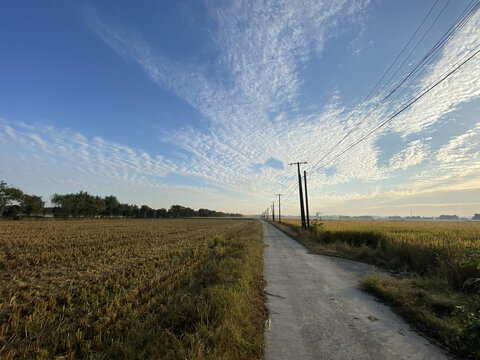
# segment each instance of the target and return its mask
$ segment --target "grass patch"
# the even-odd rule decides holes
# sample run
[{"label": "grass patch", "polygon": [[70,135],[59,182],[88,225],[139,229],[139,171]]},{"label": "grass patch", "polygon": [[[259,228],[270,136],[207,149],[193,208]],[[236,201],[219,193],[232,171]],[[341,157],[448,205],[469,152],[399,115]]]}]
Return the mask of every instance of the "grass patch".
[{"label": "grass patch", "polygon": [[281,224],[275,223],[275,226],[305,246],[313,253],[339,257],[366,262],[389,270],[399,275],[403,279],[383,277],[376,274],[369,275],[362,283],[364,290],[371,292],[388,303],[407,320],[417,328],[457,353],[480,359],[480,250],[480,223],[470,222],[405,222],[383,221],[326,221],[315,223],[309,231],[301,229],[299,220],[287,220]]},{"label": "grass patch", "polygon": [[0,358],[5,359],[95,358],[150,359],[263,359],[264,284],[263,279],[263,241],[260,223],[256,221],[182,219],[184,220],[110,220],[0,222]]},{"label": "grass patch", "polygon": [[271,223],[276,227],[309,249],[310,253],[338,257],[367,262],[376,265],[381,265],[385,264],[386,260],[376,255],[375,250],[364,245],[356,247],[349,244],[343,241],[333,241],[330,235],[323,236],[319,235],[319,232],[314,232],[303,230],[295,222],[284,222],[280,223]]},{"label": "grass patch", "polygon": [[438,278],[413,277],[408,279],[400,279],[388,278],[374,274],[370,274],[362,282],[363,289],[373,294],[388,304],[411,324],[419,330],[432,337],[457,354],[474,358],[480,360],[480,296],[476,294],[466,295],[452,289],[446,281]]}]

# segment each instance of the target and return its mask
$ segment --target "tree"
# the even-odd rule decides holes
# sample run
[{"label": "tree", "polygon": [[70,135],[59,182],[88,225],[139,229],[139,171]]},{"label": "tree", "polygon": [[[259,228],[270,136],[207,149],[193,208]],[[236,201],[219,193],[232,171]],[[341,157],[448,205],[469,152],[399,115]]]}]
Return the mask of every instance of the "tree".
[{"label": "tree", "polygon": [[4,210],[3,216],[7,218],[12,218],[14,219],[18,217],[16,216],[19,216],[21,212],[21,207],[18,205],[9,205],[5,207],[5,212]]},{"label": "tree", "polygon": [[188,207],[184,207],[179,205],[172,205],[168,211],[168,217],[174,218],[185,217],[191,217],[196,216],[196,211]]},{"label": "tree", "polygon": [[2,181],[0,181],[0,218],[2,217],[6,206],[16,202],[20,203],[22,200],[24,195],[22,191],[19,189],[11,187],[8,187],[6,182]]},{"label": "tree", "polygon": [[131,217],[138,218],[142,217],[141,216],[140,210],[137,205],[132,205],[131,208]]},{"label": "tree", "polygon": [[439,220],[459,220],[459,217],[456,215],[440,215],[439,218]]},{"label": "tree", "polygon": [[43,210],[44,204],[40,196],[30,195],[25,194],[23,198],[22,205],[22,210],[27,216],[36,215],[37,215]]},{"label": "tree", "polygon": [[75,206],[72,195],[67,195],[53,194],[51,198],[51,202],[55,207],[53,212],[55,217],[59,217],[68,218],[70,215],[74,216],[75,209],[74,208]]},{"label": "tree", "polygon": [[164,208],[160,208],[155,211],[155,217],[158,218],[166,218],[167,216],[167,210]]},{"label": "tree", "polygon": [[155,214],[155,210],[151,208],[146,205],[142,205],[140,209],[140,217],[145,218],[153,218]]},{"label": "tree", "polygon": [[213,217],[218,216],[218,214],[217,212],[213,210],[205,209],[202,208],[197,211],[198,216],[203,217]]},{"label": "tree", "polygon": [[62,195],[56,194],[52,195],[52,202],[56,207],[54,215],[57,216],[61,216],[67,219],[70,215],[75,218],[80,216],[89,217],[87,216],[93,217],[100,214],[105,211],[106,206],[104,200],[98,196],[92,196],[86,192],[80,191],[79,193]]},{"label": "tree", "polygon": [[474,220],[480,220],[480,214],[476,214],[478,213],[474,214],[473,218],[471,219]]},{"label": "tree", "polygon": [[114,196],[107,196],[104,198],[105,208],[104,215],[109,216],[118,216],[122,212],[121,205],[117,198]]},{"label": "tree", "polygon": [[87,197],[86,211],[84,212],[84,216],[94,217],[97,215],[99,215],[105,211],[106,207],[105,202],[101,197],[89,195],[88,199]]},{"label": "tree", "polygon": [[128,218],[132,217],[132,206],[128,204],[121,204],[120,208],[121,210],[121,215],[124,217]]}]

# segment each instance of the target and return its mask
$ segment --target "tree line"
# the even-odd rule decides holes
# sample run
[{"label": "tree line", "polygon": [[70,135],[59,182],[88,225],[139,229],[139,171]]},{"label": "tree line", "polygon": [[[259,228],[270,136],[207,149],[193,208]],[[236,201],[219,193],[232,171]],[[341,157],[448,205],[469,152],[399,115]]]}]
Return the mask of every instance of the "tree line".
[{"label": "tree line", "polygon": [[37,215],[44,209],[44,203],[40,196],[26,194],[21,190],[17,188],[7,186],[6,182],[0,180],[0,217],[14,217],[21,213],[28,216]]},{"label": "tree line", "polygon": [[117,198],[111,195],[103,197],[92,195],[87,192],[81,191],[77,193],[63,194],[55,194],[51,196],[52,207],[45,208],[44,203],[40,196],[24,194],[21,190],[7,185],[4,181],[0,181],[0,217],[6,217],[17,218],[23,216],[29,216],[52,215],[58,218],[103,217],[146,218],[172,218],[195,217],[238,217],[243,216],[240,214],[219,212],[214,210],[204,209],[195,210],[191,208],[178,205],[173,205],[167,210],[166,208],[154,209],[146,205],[138,206],[119,202]]}]

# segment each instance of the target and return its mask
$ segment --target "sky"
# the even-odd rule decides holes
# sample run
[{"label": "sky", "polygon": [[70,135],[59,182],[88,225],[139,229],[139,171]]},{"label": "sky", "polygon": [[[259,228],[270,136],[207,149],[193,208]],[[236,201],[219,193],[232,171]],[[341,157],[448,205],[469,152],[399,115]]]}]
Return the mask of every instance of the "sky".
[{"label": "sky", "polygon": [[450,38],[429,57],[424,58],[473,2],[465,0],[292,0],[239,1],[191,0],[166,1],[1,1],[0,5],[0,179],[31,194],[41,195],[48,205],[51,194],[84,191],[97,195],[114,195],[123,202],[159,208],[177,205],[258,215],[282,194],[282,214],[299,215],[297,172],[289,163],[301,161],[307,174],[310,214],[433,216],[452,214],[471,217],[480,210],[480,55],[469,58],[480,44],[480,11],[474,12]]}]

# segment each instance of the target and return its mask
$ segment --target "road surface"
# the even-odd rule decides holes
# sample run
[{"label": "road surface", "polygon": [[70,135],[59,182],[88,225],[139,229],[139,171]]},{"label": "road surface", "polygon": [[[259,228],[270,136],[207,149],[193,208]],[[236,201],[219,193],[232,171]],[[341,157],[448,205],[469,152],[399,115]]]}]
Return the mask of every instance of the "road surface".
[{"label": "road surface", "polygon": [[344,359],[433,359],[437,360],[449,359],[443,351],[415,332],[397,315],[386,306],[376,301],[374,297],[361,291],[358,284],[363,277],[372,271],[372,266],[365,264],[338,258],[309,254],[307,249],[271,225],[263,222],[265,248],[264,257],[264,274],[267,284],[268,306],[270,310],[270,318],[267,325],[265,360]]}]

